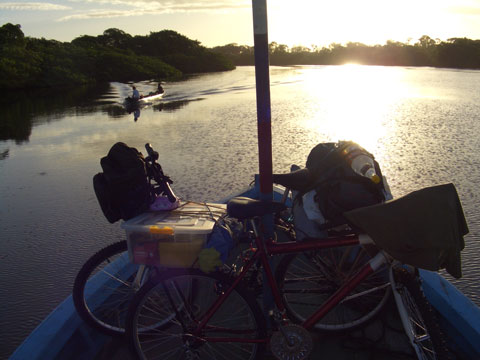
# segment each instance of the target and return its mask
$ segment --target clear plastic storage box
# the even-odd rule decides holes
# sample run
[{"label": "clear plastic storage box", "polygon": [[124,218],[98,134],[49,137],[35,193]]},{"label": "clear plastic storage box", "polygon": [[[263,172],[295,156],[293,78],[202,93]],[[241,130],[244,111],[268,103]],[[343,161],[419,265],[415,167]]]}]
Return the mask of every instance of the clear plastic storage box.
[{"label": "clear plastic storage box", "polygon": [[137,264],[156,265],[171,267],[190,267],[194,264],[198,254],[204,246],[217,220],[226,213],[226,205],[224,204],[182,202],[177,209],[170,211],[147,212],[125,222],[121,226],[126,232],[130,261]]}]

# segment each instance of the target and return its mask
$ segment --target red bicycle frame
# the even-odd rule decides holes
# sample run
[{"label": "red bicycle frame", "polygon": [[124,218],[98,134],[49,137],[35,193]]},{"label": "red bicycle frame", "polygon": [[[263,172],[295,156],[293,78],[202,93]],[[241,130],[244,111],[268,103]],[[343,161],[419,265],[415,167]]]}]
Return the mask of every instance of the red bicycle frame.
[{"label": "red bicycle frame", "polygon": [[[300,242],[293,241],[278,243],[272,240],[265,242],[263,238],[259,236],[252,221],[256,237],[255,241],[257,248],[254,254],[244,267],[233,283],[224,293],[219,296],[201,320],[193,333],[194,336],[198,336],[207,341],[214,342],[232,342],[253,343],[266,342],[266,339],[224,338],[219,338],[201,337],[200,333],[214,314],[239,283],[245,276],[250,268],[260,259],[267,277],[268,283],[272,292],[275,304],[286,321],[285,308],[269,262],[269,256],[273,255],[297,253],[301,252],[324,249],[358,245],[363,243],[357,235],[351,235],[327,238],[325,239],[312,239]],[[302,327],[309,330],[324,316],[338,304],[366,278],[387,261],[384,254],[381,250],[377,255],[368,262],[328,299],[321,305],[319,309],[303,322]]]}]

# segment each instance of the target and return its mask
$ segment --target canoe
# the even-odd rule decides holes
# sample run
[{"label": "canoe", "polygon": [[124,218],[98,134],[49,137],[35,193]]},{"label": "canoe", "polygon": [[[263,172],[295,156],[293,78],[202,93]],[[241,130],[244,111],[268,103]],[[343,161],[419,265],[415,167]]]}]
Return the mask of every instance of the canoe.
[{"label": "canoe", "polygon": [[135,99],[131,97],[127,97],[124,101],[124,105],[129,108],[134,108],[140,106],[141,103],[144,103],[162,98],[164,96],[165,92],[160,92],[162,93],[149,93],[151,94],[145,96],[141,96],[139,99]]},{"label": "canoe", "polygon": [[[81,320],[76,311],[70,295],[30,334],[11,356],[11,360],[29,359],[33,360],[48,359],[103,359],[112,358],[111,350],[128,352],[121,340],[115,340],[91,328]],[[480,309],[449,282],[438,273],[421,270],[420,273],[423,280],[423,286],[426,297],[438,313],[441,326],[448,337],[449,345],[462,359],[480,359]],[[234,196],[245,196],[253,198],[259,198],[260,194],[258,183],[217,202],[225,203]],[[283,195],[284,189],[279,186],[274,186],[274,200],[280,201]],[[329,343],[325,346],[332,348],[332,339],[327,337]],[[339,345],[334,351],[343,351]],[[122,358],[129,358],[129,354],[124,354]],[[395,306],[392,311],[396,311]],[[321,337],[318,341],[322,341]]]}]

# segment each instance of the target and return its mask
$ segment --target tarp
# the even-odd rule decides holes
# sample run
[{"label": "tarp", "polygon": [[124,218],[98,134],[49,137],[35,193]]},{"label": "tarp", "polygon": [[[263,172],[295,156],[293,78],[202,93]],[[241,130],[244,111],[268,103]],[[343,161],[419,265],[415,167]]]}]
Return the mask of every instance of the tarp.
[{"label": "tarp", "polygon": [[353,225],[370,236],[379,247],[398,260],[416,267],[434,271],[444,268],[449,273],[456,278],[462,277],[460,252],[465,246],[463,237],[469,231],[458,195],[454,185],[452,183],[425,188],[396,199],[381,204],[360,208],[344,213],[345,218]]}]

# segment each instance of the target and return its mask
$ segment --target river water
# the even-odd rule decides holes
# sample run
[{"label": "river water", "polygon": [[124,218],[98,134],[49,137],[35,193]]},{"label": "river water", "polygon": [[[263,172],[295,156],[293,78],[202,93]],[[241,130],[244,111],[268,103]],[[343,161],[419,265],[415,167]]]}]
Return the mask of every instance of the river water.
[{"label": "river water", "polygon": [[[53,308],[71,293],[74,277],[87,258],[106,245],[124,238],[120,223],[109,224],[102,214],[93,190],[92,176],[101,171],[100,160],[115,142],[122,141],[145,153],[144,144],[150,142],[159,153],[163,169],[172,179],[175,193],[185,199],[208,201],[218,200],[248,185],[258,170],[255,83],[253,67],[240,67],[231,72],[194,76],[184,81],[164,84],[166,97],[142,108],[138,118],[124,110],[121,100],[132,92],[128,84],[117,83],[55,94],[45,93],[11,94],[0,109],[0,302],[0,359],[8,356]],[[349,139],[357,142],[374,154],[389,182],[393,195],[397,197],[424,187],[452,182],[457,188],[470,230],[462,256],[463,278],[458,281],[446,276],[475,303],[480,305],[480,269],[478,265],[480,222],[477,206],[480,202],[480,71],[423,68],[346,66],[272,67],[270,71],[274,172],[286,172],[293,163],[304,165],[310,149],[318,143]],[[141,93],[152,91],[157,85],[148,81],[136,84]]]}]

